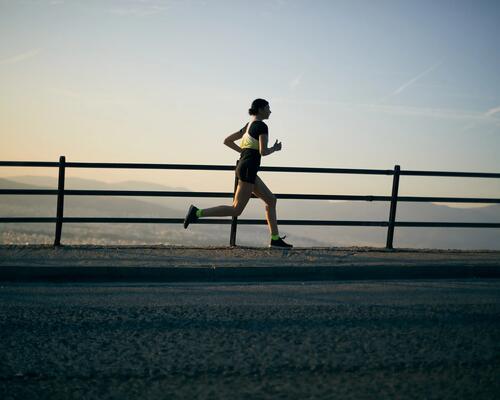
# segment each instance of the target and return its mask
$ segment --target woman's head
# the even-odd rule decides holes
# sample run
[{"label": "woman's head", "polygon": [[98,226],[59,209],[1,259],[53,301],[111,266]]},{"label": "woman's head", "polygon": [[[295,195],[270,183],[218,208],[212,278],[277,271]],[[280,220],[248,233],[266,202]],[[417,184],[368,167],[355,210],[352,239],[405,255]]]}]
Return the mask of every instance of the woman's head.
[{"label": "woman's head", "polygon": [[254,115],[260,118],[261,119],[267,119],[271,113],[269,105],[269,102],[263,99],[257,98],[259,99],[256,99],[252,102],[251,107],[248,111],[250,115]]}]

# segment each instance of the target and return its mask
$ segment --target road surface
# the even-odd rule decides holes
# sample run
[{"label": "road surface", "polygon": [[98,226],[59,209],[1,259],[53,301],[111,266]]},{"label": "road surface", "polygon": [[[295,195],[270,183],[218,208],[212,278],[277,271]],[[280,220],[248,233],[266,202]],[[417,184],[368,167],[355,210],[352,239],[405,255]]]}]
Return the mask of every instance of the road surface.
[{"label": "road surface", "polygon": [[0,399],[181,399],[372,399],[376,398],[431,399],[494,399],[500,392],[500,280],[365,281],[241,284],[180,284],[0,284]]}]

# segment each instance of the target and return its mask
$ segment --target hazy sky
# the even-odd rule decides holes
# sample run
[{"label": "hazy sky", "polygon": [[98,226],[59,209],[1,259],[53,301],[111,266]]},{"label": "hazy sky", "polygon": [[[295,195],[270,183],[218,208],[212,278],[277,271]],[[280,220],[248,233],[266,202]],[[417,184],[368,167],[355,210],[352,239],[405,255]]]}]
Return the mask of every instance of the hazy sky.
[{"label": "hazy sky", "polygon": [[[240,155],[223,144],[224,137],[242,128],[249,118],[247,111],[253,98],[262,97],[270,102],[272,114],[268,123],[270,144],[279,138],[283,150],[262,159],[262,165],[390,169],[397,163],[404,169],[500,172],[500,1],[208,1],[50,1],[0,0],[0,160],[57,161],[62,154],[70,161],[178,163],[234,165]],[[392,178],[367,175],[302,175],[262,172],[258,174],[276,193],[390,194]],[[67,170],[67,175],[114,181],[139,179],[198,190],[232,191],[233,172],[93,170]],[[499,179],[429,178],[402,177],[399,194],[494,197],[500,196]],[[0,177],[29,174],[58,175],[55,169],[1,168]]]}]

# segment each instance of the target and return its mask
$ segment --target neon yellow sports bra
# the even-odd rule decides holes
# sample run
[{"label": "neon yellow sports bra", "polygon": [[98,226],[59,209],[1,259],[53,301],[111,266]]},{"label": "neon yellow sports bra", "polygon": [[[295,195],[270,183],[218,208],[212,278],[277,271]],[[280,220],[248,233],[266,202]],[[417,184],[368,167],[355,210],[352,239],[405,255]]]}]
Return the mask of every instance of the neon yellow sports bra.
[{"label": "neon yellow sports bra", "polygon": [[[256,139],[249,135],[249,131],[251,123],[248,123],[246,131],[244,135],[243,135],[240,147],[243,149],[246,148],[254,149],[255,150],[259,150],[259,141]],[[256,121],[252,121],[252,123],[254,122]]]}]

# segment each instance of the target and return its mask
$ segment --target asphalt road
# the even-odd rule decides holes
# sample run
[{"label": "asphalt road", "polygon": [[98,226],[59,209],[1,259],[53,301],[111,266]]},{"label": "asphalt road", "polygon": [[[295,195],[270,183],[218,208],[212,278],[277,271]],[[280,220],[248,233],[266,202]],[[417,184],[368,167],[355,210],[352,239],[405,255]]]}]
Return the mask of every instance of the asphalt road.
[{"label": "asphalt road", "polygon": [[500,279],[475,280],[333,282],[238,284],[1,284],[0,289],[0,398],[5,399],[267,399],[487,399],[500,398]]}]

